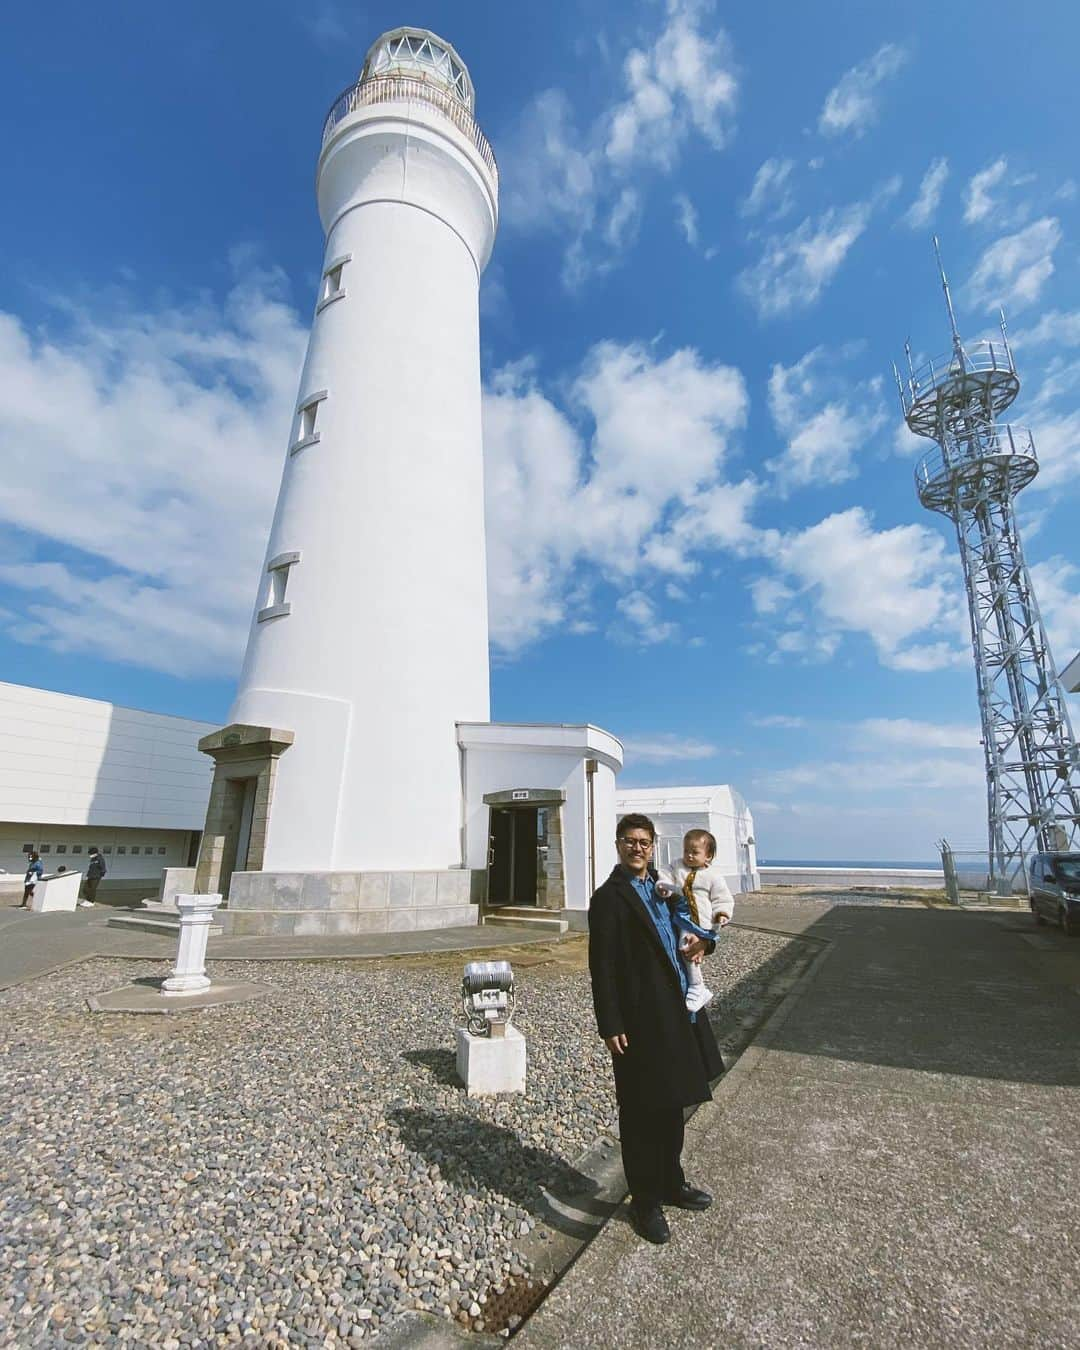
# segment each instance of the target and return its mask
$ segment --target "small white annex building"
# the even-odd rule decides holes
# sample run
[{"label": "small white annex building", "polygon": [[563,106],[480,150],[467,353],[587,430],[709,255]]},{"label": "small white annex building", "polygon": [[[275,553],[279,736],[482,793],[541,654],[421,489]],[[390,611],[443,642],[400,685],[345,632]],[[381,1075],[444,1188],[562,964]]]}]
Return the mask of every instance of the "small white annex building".
[{"label": "small white annex building", "polygon": [[105,893],[119,889],[152,895],[158,891],[163,869],[193,865],[209,793],[212,765],[197,749],[198,740],[214,728],[208,723],[116,706],[108,702],[0,682],[0,868],[21,880],[30,848],[38,850],[48,875],[59,867],[81,872],[90,845],[100,847],[108,868]]},{"label": "small white annex building", "polygon": [[733,893],[760,889],[752,815],[741,795],[728,785],[626,789],[616,792],[616,810],[619,817],[632,812],[640,812],[652,818],[657,831],[657,843],[654,858],[657,865],[665,865],[680,857],[683,837],[690,829],[701,828],[710,831],[717,839],[717,859]]}]

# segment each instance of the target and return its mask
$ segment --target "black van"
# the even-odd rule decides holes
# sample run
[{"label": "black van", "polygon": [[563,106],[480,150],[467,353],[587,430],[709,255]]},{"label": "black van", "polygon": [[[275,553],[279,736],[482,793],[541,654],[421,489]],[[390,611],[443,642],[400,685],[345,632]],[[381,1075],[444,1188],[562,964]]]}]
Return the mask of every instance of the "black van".
[{"label": "black van", "polygon": [[1058,923],[1066,935],[1080,934],[1080,852],[1038,853],[1030,859],[1028,873],[1029,901],[1036,923],[1043,924],[1048,920]]}]

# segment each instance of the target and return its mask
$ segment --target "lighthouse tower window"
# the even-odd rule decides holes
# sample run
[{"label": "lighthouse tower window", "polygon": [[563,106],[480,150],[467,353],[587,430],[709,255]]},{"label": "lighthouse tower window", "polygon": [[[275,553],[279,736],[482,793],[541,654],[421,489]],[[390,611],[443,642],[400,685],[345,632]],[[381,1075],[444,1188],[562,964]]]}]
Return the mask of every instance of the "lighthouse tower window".
[{"label": "lighthouse tower window", "polygon": [[290,448],[290,454],[295,454],[320,440],[320,433],[317,427],[320,404],[328,397],[328,391],[324,389],[306,397],[298,405],[296,415],[297,420],[294,438]]},{"label": "lighthouse tower window", "polygon": [[320,313],[330,304],[345,297],[347,293],[343,281],[343,275],[346,264],[351,261],[351,254],[346,254],[335,258],[324,267],[316,313]]},{"label": "lighthouse tower window", "polygon": [[272,619],[288,615],[292,607],[286,597],[290,571],[300,561],[301,555],[297,550],[276,555],[266,564],[267,579],[264,606],[258,611],[257,618],[259,623]]}]

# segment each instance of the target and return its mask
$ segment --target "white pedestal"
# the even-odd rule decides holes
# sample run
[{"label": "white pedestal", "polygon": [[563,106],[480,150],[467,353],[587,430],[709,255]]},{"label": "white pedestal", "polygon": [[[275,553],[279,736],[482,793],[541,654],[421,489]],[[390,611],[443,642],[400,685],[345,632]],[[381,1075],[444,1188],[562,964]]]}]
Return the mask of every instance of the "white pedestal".
[{"label": "white pedestal", "polygon": [[29,908],[35,912],[75,911],[77,907],[82,873],[75,871],[53,874],[37,882]]},{"label": "white pedestal", "polygon": [[479,1037],[460,1026],[457,1030],[457,1073],[465,1085],[469,1096],[479,1096],[503,1093],[524,1093],[526,1081],[526,1043],[524,1035],[510,1024],[503,1037]]},{"label": "white pedestal", "polygon": [[166,997],[200,994],[209,989],[210,981],[205,972],[205,955],[208,936],[215,912],[222,900],[221,894],[194,895],[177,894],[176,901],[180,917],[180,934],[177,958],[174,969],[161,985],[161,994]]}]

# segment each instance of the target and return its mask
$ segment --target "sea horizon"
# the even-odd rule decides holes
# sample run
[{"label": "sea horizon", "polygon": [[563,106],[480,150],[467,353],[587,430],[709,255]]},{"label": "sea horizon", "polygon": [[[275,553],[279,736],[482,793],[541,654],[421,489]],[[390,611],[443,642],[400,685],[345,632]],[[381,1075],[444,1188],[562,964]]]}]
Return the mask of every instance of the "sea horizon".
[{"label": "sea horizon", "polygon": [[796,869],[801,868],[846,868],[872,870],[896,870],[913,869],[942,871],[941,861],[910,860],[800,859],[758,858],[758,866],[781,867]]}]

